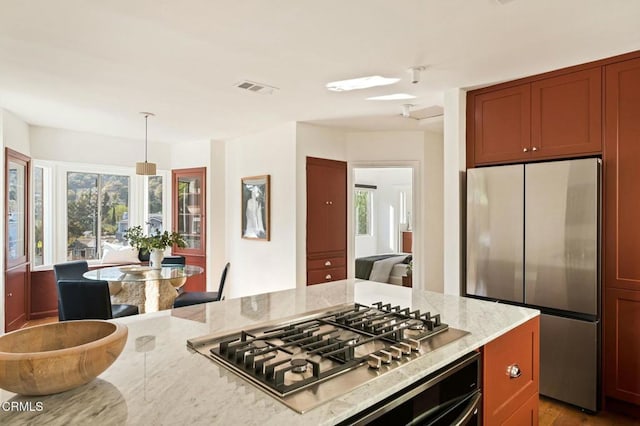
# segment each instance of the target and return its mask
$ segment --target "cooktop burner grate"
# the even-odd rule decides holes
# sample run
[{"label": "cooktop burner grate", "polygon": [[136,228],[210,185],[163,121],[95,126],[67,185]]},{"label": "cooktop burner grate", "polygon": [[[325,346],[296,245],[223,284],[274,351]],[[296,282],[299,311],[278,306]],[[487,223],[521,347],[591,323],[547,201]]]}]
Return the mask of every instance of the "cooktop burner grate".
[{"label": "cooktop burner grate", "polygon": [[205,336],[187,342],[191,347],[278,397],[289,406],[301,412],[312,398],[304,390],[313,387],[313,395],[330,395],[347,392],[352,388],[423,355],[435,346],[447,343],[467,333],[460,330],[450,329],[447,324],[441,322],[439,314],[424,313],[379,302],[369,306],[358,304],[346,305],[302,319],[294,319],[283,324],[258,326],[245,330],[219,336]]}]

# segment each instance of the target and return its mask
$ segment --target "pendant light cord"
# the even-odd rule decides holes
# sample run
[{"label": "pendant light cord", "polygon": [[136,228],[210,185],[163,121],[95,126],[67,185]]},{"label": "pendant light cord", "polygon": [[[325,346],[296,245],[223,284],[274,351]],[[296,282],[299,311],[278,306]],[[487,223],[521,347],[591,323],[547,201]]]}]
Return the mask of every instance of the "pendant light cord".
[{"label": "pendant light cord", "polygon": [[148,114],[145,114],[145,163],[147,163],[147,141],[148,123]]}]

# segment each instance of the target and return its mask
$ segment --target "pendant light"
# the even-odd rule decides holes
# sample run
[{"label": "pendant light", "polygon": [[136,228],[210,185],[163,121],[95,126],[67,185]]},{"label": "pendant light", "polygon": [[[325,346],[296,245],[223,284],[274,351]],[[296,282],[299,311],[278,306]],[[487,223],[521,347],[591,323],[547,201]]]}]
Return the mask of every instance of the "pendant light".
[{"label": "pendant light", "polygon": [[147,145],[148,141],[147,140],[148,120],[149,116],[154,116],[154,114],[150,112],[141,112],[140,114],[145,115],[145,151],[144,162],[136,162],[136,175],[156,175],[156,163],[151,163],[147,161]]}]

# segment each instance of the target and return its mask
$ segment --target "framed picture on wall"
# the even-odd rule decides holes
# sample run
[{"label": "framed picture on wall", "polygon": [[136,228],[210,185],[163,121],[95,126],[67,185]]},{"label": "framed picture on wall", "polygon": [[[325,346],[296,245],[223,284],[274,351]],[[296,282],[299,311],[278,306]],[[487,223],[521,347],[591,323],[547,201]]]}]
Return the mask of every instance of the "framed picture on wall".
[{"label": "framed picture on wall", "polygon": [[242,213],[241,224],[242,238],[247,239],[270,241],[270,175],[259,176],[247,177],[241,179],[241,215]]}]

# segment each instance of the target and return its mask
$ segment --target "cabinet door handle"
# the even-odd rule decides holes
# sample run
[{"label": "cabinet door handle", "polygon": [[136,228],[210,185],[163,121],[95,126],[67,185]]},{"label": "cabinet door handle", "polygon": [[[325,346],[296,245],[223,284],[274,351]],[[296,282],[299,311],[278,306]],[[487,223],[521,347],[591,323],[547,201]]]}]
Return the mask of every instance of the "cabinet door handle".
[{"label": "cabinet door handle", "polygon": [[324,266],[330,266],[332,265],[331,261],[326,261],[324,264]]},{"label": "cabinet door handle", "polygon": [[523,152],[528,152],[528,148],[524,147],[526,148],[523,148]]},{"label": "cabinet door handle", "polygon": [[511,378],[509,379],[514,379],[520,377],[522,373],[518,365],[514,364],[507,367],[507,375]]},{"label": "cabinet door handle", "polygon": [[327,274],[325,277],[325,280],[331,280],[332,278],[331,274]]},{"label": "cabinet door handle", "polygon": [[331,205],[334,203],[331,201],[329,201],[329,204]]},{"label": "cabinet door handle", "polygon": [[10,297],[12,297],[12,293],[11,292],[7,295]]},{"label": "cabinet door handle", "polygon": [[537,147],[533,147],[532,150],[533,151],[537,151],[538,150]]}]

